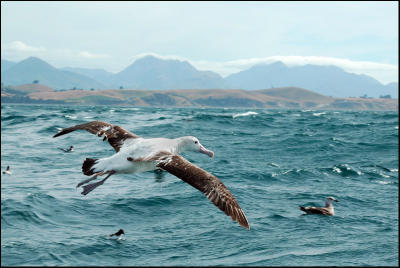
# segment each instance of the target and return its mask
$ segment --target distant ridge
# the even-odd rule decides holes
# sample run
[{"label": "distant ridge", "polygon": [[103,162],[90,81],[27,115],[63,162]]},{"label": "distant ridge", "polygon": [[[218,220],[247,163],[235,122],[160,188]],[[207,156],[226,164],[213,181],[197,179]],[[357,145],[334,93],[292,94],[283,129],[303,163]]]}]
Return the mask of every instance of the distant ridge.
[{"label": "distant ridge", "polygon": [[60,69],[60,70],[75,73],[86,76],[99,82],[105,85],[109,85],[114,73],[109,72],[104,70],[105,69],[97,69],[81,68],[65,67]]},{"label": "distant ridge", "polygon": [[36,57],[30,57],[15,64],[1,73],[1,81],[6,85],[18,85],[31,83],[36,80],[41,83],[57,89],[61,89],[82,88],[87,89],[94,88],[104,88],[104,85],[91,78],[76,73],[60,70],[52,66],[46,62]]},{"label": "distant ridge", "polygon": [[362,96],[375,97],[390,95],[394,98],[398,98],[398,83],[390,83],[385,86],[371,76],[349,73],[336,66],[329,66],[309,65],[289,67],[281,62],[255,65],[248,69],[223,78],[217,73],[209,71],[199,71],[186,61],[163,59],[149,55],[138,59],[119,73],[114,74],[101,69],[76,68],[68,67],[58,69],[37,58],[31,57],[18,63],[2,60],[2,70],[1,74],[2,82],[6,85],[17,85],[31,83],[35,80],[57,89],[111,89],[169,90],[178,89],[234,89],[257,90],[281,87],[296,87],[305,88],[326,96],[341,97],[358,97]]},{"label": "distant ridge", "polygon": [[125,69],[115,75],[114,80],[121,81],[120,83],[125,85],[125,88],[138,89],[155,89],[159,90],[174,89],[183,89],[194,88],[199,89],[218,88],[222,88],[224,83],[223,79],[219,74],[209,71],[199,71],[186,61],[174,60],[169,59],[165,60],[152,56],[147,56],[137,59],[136,61]]},{"label": "distant ridge", "polygon": [[1,95],[2,97],[2,103],[62,103],[66,104],[107,105],[145,106],[162,107],[239,107],[258,108],[281,109],[323,109],[346,110],[398,110],[398,99],[337,98],[325,96],[302,88],[289,87],[277,88],[266,90],[255,90],[203,89],[159,90],[131,90],[121,89],[90,91],[84,90],[52,91],[52,89],[42,85],[34,84],[11,87],[2,87]]},{"label": "distant ridge", "polygon": [[1,60],[1,70],[2,74],[5,70],[7,70],[16,64],[15,62],[5,60]]},{"label": "distant ridge", "polygon": [[364,95],[377,97],[383,94],[390,94],[397,97],[397,92],[387,88],[378,81],[370,76],[354,74],[346,72],[340,68],[335,66],[329,66],[309,65],[289,67],[281,62],[277,62],[272,64],[262,64],[254,66],[246,70],[227,76],[226,81],[229,88],[244,88],[252,90],[276,87],[294,86],[309,89],[324,95],[337,97],[362,96]]},{"label": "distant ridge", "polygon": [[259,91],[263,93],[270,96],[283,98],[292,100],[313,101],[325,101],[332,98],[328,97],[318,93],[314,92],[313,91],[300,88],[292,87],[285,87],[283,88],[277,88],[262,90]]}]

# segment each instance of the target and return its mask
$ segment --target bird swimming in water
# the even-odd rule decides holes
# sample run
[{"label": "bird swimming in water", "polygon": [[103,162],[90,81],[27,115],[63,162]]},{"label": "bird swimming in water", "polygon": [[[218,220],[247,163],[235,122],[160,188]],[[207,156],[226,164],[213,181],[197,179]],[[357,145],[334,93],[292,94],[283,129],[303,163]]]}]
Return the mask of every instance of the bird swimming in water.
[{"label": "bird swimming in water", "polygon": [[109,238],[113,238],[115,236],[116,239],[117,237],[117,240],[122,240],[122,239],[126,240],[124,238],[124,234],[125,234],[123,229],[120,229],[119,231],[113,234],[111,234],[107,237]]},{"label": "bird swimming in water", "polygon": [[325,215],[334,216],[334,208],[332,202],[339,202],[338,200],[332,197],[327,197],[325,200],[325,207],[320,207],[306,206],[308,207],[299,206],[300,209],[308,214],[321,214]]},{"label": "bird swimming in water", "polygon": [[110,235],[110,237],[115,236],[119,236],[123,234],[125,234],[123,229],[120,229],[119,231],[115,233]]},{"label": "bird swimming in water", "polygon": [[[233,220],[238,222],[243,228],[250,229],[248,221],[237,200],[224,184],[215,176],[193,164],[180,155],[180,153],[190,151],[204,154],[213,157],[214,153],[203,146],[196,137],[188,136],[173,139],[165,138],[143,138],[116,125],[100,121],[93,121],[63,129],[52,137],[57,137],[78,130],[85,130],[100,137],[104,136],[103,141],[107,140],[114,149],[116,153],[108,157],[98,159],[86,158],[82,166],[82,172],[88,176],[93,176],[78,183],[77,187],[82,186],[83,190],[81,194],[86,195],[90,192],[104,183],[112,174],[126,174],[149,171],[160,170],[167,171],[200,191],[216,206]],[[94,183],[86,184],[98,177],[98,176],[108,175],[103,179]]]},{"label": "bird swimming in water", "polygon": [[10,166],[7,166],[6,170],[1,173],[11,175],[12,173],[10,169]]},{"label": "bird swimming in water", "polygon": [[74,148],[72,145],[67,149],[61,148],[57,148],[65,152],[70,152],[74,151],[73,147]]}]

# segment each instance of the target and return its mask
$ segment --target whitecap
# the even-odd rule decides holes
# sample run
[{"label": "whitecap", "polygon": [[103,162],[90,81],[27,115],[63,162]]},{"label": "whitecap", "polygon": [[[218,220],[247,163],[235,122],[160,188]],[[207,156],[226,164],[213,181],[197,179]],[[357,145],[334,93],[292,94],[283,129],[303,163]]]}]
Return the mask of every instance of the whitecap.
[{"label": "whitecap", "polygon": [[390,176],[388,175],[386,175],[382,173],[378,174],[385,178],[390,178]]},{"label": "whitecap", "polygon": [[250,111],[245,113],[236,114],[232,116],[234,118],[244,116],[256,115],[259,113]]},{"label": "whitecap", "polygon": [[336,173],[341,173],[342,171],[337,167],[333,167],[333,171],[338,172]]},{"label": "whitecap", "polygon": [[383,181],[379,180],[377,181],[380,185],[381,184],[385,185],[391,183],[387,181]]},{"label": "whitecap", "polygon": [[313,113],[314,116],[318,116],[326,114],[326,112],[323,112],[319,113]]},{"label": "whitecap", "polygon": [[73,119],[77,119],[77,116],[65,115],[66,118]]},{"label": "whitecap", "polygon": [[390,169],[391,172],[398,172],[398,169]]}]

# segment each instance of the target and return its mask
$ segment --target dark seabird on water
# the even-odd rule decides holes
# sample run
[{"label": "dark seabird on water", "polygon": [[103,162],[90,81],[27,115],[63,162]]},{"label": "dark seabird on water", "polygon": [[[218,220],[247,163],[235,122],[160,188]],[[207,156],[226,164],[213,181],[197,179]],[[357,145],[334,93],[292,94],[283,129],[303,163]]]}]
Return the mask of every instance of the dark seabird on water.
[{"label": "dark seabird on water", "polygon": [[[145,139],[118,126],[99,121],[94,121],[63,129],[53,137],[61,136],[76,130],[85,130],[100,137],[104,136],[103,140],[108,140],[109,144],[113,147],[116,153],[112,156],[98,159],[86,158],[82,166],[82,172],[86,175],[92,177],[79,183],[76,187],[83,186],[83,190],[81,194],[85,195],[104,183],[112,174],[126,174],[139,172],[152,171],[160,169],[169,172],[200,191],[216,206],[233,220],[238,222],[244,228],[250,229],[248,221],[238,202],[233,195],[227,188],[218,178],[188,161],[179,154],[188,151],[203,153],[213,158],[214,153],[203,146],[196,137],[190,136],[186,136],[174,139],[162,138],[153,138]],[[103,180],[92,184],[84,185],[100,176],[107,175]]]},{"label": "dark seabird on water", "polygon": [[74,151],[73,148],[75,148],[71,145],[68,149],[61,148],[57,148],[65,152],[70,152]]},{"label": "dark seabird on water", "polygon": [[125,234],[123,229],[120,229],[119,231],[113,234],[108,235],[111,237],[114,236],[119,236]]},{"label": "dark seabird on water", "polygon": [[332,202],[339,202],[338,200],[332,197],[327,197],[325,200],[325,207],[318,207],[306,206],[308,207],[299,206],[300,209],[308,214],[320,214],[333,216],[334,214],[334,208]]},{"label": "dark seabird on water", "polygon": [[113,239],[113,238],[117,240],[125,240],[124,234],[125,236],[125,234],[123,229],[120,229],[119,231],[113,234],[108,235],[107,238],[109,239]]},{"label": "dark seabird on water", "polygon": [[7,166],[6,170],[2,172],[2,174],[6,174],[11,175],[12,173],[10,169],[10,166]]}]

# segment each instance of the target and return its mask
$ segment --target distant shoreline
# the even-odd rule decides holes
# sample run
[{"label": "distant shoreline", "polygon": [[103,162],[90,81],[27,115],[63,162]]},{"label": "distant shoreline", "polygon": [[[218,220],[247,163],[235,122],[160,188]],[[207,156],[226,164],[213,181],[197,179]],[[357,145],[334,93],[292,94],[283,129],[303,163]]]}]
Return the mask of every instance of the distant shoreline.
[{"label": "distant shoreline", "polygon": [[260,90],[218,89],[196,89],[174,90],[145,90],[127,89],[89,90],[72,90],[56,91],[44,85],[38,84],[27,84],[19,86],[1,86],[1,104],[30,104],[71,105],[103,105],[145,107],[182,107],[227,108],[294,109],[331,110],[398,110],[398,99],[386,98],[337,98],[325,96],[306,89],[291,87],[275,88]]}]

